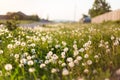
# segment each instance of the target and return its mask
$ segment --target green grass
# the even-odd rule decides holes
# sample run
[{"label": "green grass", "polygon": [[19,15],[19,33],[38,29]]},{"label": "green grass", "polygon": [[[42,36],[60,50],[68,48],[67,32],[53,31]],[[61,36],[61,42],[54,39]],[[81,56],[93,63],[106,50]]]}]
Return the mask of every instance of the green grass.
[{"label": "green grass", "polygon": [[[56,30],[44,31],[38,31],[31,29],[32,30],[22,29],[17,29],[14,31],[8,31],[5,29],[0,29],[0,71],[1,71],[0,75],[0,79],[3,80],[38,80],[36,79],[45,80],[76,80],[80,78],[85,78],[82,80],[104,80],[111,77],[115,70],[120,68],[120,25],[115,23],[116,24],[81,24],[75,23],[77,24],[66,24],[60,25],[58,29],[55,27]],[[5,67],[6,64],[10,64],[12,65],[12,69],[10,70],[6,70]],[[65,73],[66,71],[66,76],[63,72]],[[30,68],[31,72],[29,70]]]}]

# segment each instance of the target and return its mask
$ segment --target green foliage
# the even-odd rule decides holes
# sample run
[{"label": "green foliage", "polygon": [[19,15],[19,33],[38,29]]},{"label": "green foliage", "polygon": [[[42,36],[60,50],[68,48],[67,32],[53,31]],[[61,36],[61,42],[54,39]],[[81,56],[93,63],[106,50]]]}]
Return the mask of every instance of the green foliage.
[{"label": "green foliage", "polygon": [[[0,80],[74,80],[81,80],[79,79],[86,80],[106,80],[110,78],[112,73],[115,72],[114,70],[118,69],[120,66],[120,25],[118,24],[110,24],[112,25],[106,24],[65,24],[58,27],[48,28],[49,30],[40,32],[38,28],[37,30],[31,29],[17,29],[13,31],[8,31],[5,29],[0,29]],[[70,58],[73,60],[69,60],[75,65],[71,68],[67,59]],[[11,64],[13,69],[9,70],[10,66],[6,69],[5,66],[7,64]],[[63,76],[63,72],[66,68],[68,70],[68,74]],[[50,31],[50,29],[54,29],[55,30]],[[86,58],[85,55],[89,55]],[[46,27],[44,28],[41,29],[46,29]],[[65,63],[64,67],[63,63]],[[64,72],[67,73],[67,71]],[[78,59],[76,58],[79,57]]]},{"label": "green foliage", "polygon": [[94,17],[105,13],[111,11],[110,8],[112,7],[105,1],[107,0],[95,0],[92,8],[90,9],[89,10],[89,15],[92,17]]},{"label": "green foliage", "polygon": [[19,24],[17,21],[17,17],[16,18],[15,16],[13,20],[9,20],[5,22],[7,23],[5,24],[7,29],[11,31],[12,31],[18,28],[18,24]]}]

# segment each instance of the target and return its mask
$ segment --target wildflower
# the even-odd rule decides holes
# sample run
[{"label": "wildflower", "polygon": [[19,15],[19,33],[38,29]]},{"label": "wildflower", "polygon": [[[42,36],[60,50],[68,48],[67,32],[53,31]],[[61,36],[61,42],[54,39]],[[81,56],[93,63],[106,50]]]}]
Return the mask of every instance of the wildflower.
[{"label": "wildflower", "polygon": [[35,63],[31,60],[26,63],[30,66],[34,64]]},{"label": "wildflower", "polygon": [[43,68],[47,65],[43,63],[42,63],[40,66],[40,68]]},{"label": "wildflower", "polygon": [[72,62],[73,60],[73,58],[72,57],[68,57],[67,60],[67,62]]},{"label": "wildflower", "polygon": [[88,65],[91,65],[92,63],[91,59],[90,61],[89,59],[87,62]]},{"label": "wildflower", "polygon": [[25,46],[27,44],[25,42],[21,42],[21,46]]},{"label": "wildflower", "polygon": [[96,59],[100,57],[97,55],[94,56],[95,60]]},{"label": "wildflower", "polygon": [[10,64],[6,64],[5,67],[6,70],[8,71],[12,70],[12,65]]},{"label": "wildflower", "polygon": [[86,69],[85,68],[84,73],[88,73],[89,71],[90,70]]},{"label": "wildflower", "polygon": [[31,56],[27,56],[27,60],[31,60],[32,57]]},{"label": "wildflower", "polygon": [[69,72],[65,67],[62,72],[62,75],[67,76],[65,75],[69,75]]},{"label": "wildflower", "polygon": [[35,71],[35,68],[29,68],[29,72],[31,73]]},{"label": "wildflower", "polygon": [[53,68],[51,71],[51,73],[56,73],[57,71],[57,69]]},{"label": "wildflower", "polygon": [[66,49],[65,47],[63,51],[65,52],[69,51],[68,50],[67,46]]},{"label": "wildflower", "polygon": [[117,75],[120,75],[120,70],[119,68],[116,72]]},{"label": "wildflower", "polygon": [[69,62],[71,63],[68,63],[69,67],[73,68],[74,67],[74,63],[73,62]]},{"label": "wildflower", "polygon": [[16,41],[15,45],[20,45],[20,41]]},{"label": "wildflower", "polygon": [[61,66],[64,67],[66,66],[66,63],[62,63]]},{"label": "wildflower", "polygon": [[111,80],[109,78],[105,78],[105,80]]},{"label": "wildflower", "polygon": [[77,60],[79,61],[83,59],[82,58],[81,56],[77,56],[76,59]]},{"label": "wildflower", "polygon": [[2,76],[2,71],[0,69],[0,76]]},{"label": "wildflower", "polygon": [[19,58],[19,54],[15,54],[14,56],[17,60]]},{"label": "wildflower", "polygon": [[64,41],[62,41],[63,46],[66,46],[67,43]]},{"label": "wildflower", "polygon": [[0,54],[3,54],[3,50],[0,50]]},{"label": "wildflower", "polygon": [[12,49],[13,47],[13,45],[12,44],[8,44],[7,47],[8,49]]},{"label": "wildflower", "polygon": [[23,57],[20,61],[21,64],[26,64],[27,62],[28,61],[24,58]]},{"label": "wildflower", "polygon": [[74,57],[78,55],[79,53],[76,49],[73,54],[74,56]]},{"label": "wildflower", "polygon": [[112,40],[116,39],[115,38],[112,34],[111,39]]},{"label": "wildflower", "polygon": [[80,51],[78,52],[84,52],[84,48],[82,48],[78,50]]},{"label": "wildflower", "polygon": [[90,55],[86,54],[85,53],[84,58],[88,58],[89,56]]}]

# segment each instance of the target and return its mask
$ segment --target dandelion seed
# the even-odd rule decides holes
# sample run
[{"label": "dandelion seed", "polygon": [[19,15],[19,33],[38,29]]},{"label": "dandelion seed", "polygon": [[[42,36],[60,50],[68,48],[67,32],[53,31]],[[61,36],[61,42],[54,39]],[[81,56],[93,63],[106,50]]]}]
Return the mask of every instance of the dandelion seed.
[{"label": "dandelion seed", "polygon": [[35,72],[35,68],[29,68],[29,72],[31,73]]},{"label": "dandelion seed", "polygon": [[86,69],[85,68],[84,73],[88,73],[89,71],[90,70]]},{"label": "dandelion seed", "polygon": [[0,50],[0,54],[3,54],[3,50]]},{"label": "dandelion seed", "polygon": [[35,63],[31,60],[26,63],[30,66],[34,64]]},{"label": "dandelion seed", "polygon": [[89,56],[90,55],[86,54],[85,53],[84,58],[88,58]]},{"label": "dandelion seed", "polygon": [[12,65],[10,64],[6,64],[5,67],[6,70],[8,71],[12,70]]},{"label": "dandelion seed", "polygon": [[62,75],[67,76],[65,75],[69,75],[69,72],[65,67],[62,72]]},{"label": "dandelion seed", "polygon": [[8,49],[12,49],[13,47],[13,45],[12,44],[8,44],[7,47]]},{"label": "dandelion seed", "polygon": [[57,71],[57,69],[53,68],[51,71],[51,73],[56,73]]},{"label": "dandelion seed", "polygon": [[73,58],[72,57],[68,57],[67,60],[67,62],[73,62]]},{"label": "dandelion seed", "polygon": [[43,63],[42,63],[40,66],[40,68],[43,68],[47,65]]},{"label": "dandelion seed", "polygon": [[91,59],[90,61],[89,59],[87,62],[88,65],[91,65],[92,63]]},{"label": "dandelion seed", "polygon": [[75,66],[74,63],[75,62],[71,62],[67,64],[69,65],[69,67],[73,68]]}]

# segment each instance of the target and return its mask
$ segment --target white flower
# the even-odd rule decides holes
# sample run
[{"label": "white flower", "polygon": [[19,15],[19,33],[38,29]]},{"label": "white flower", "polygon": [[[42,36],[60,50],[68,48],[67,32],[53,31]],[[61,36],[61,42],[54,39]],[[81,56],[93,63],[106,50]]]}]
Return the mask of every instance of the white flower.
[{"label": "white flower", "polygon": [[75,50],[73,56],[74,54],[74,57],[78,55],[79,53],[79,51]]},{"label": "white flower", "polygon": [[79,61],[83,59],[82,58],[81,56],[77,56],[76,59],[77,60]]},{"label": "white flower", "polygon": [[86,69],[85,68],[84,73],[88,73],[89,71],[90,70]]},{"label": "white flower", "polygon": [[64,41],[62,41],[63,46],[66,46],[67,43]]},{"label": "white flower", "polygon": [[40,68],[43,68],[47,65],[43,63],[42,63],[40,66]]},{"label": "white flower", "polygon": [[105,78],[105,80],[111,80],[109,78]]},{"label": "white flower", "polygon": [[59,45],[55,45],[55,48],[59,48],[61,46]]},{"label": "white flower", "polygon": [[49,62],[49,60],[45,60],[45,64],[48,64]]},{"label": "white flower", "polygon": [[96,59],[100,57],[97,55],[94,56],[95,60]]},{"label": "white flower", "polygon": [[80,51],[78,52],[84,52],[84,48],[82,48],[78,50]]},{"label": "white flower", "polygon": [[74,60],[75,65],[76,64],[79,64],[79,61],[78,60]]},{"label": "white flower", "polygon": [[20,41],[16,41],[15,45],[20,45]]},{"label": "white flower", "polygon": [[53,68],[51,71],[51,73],[56,73],[57,71],[57,69]]},{"label": "white flower", "polygon": [[69,64],[68,62],[69,67],[73,68],[74,66],[74,62],[70,62]]},{"label": "white flower", "polygon": [[31,60],[26,63],[30,66],[34,64],[35,63]]},{"label": "white flower", "polygon": [[65,58],[65,52],[62,52],[61,55],[62,58]]},{"label": "white flower", "polygon": [[73,62],[73,58],[72,57],[68,57],[67,60],[67,62]]},{"label": "white flower", "polygon": [[91,65],[92,63],[91,59],[90,61],[89,59],[87,62],[88,65]]},{"label": "white flower", "polygon": [[85,53],[84,58],[88,58],[89,56],[90,55],[86,54]]},{"label": "white flower", "polygon": [[35,49],[31,49],[32,54],[33,53],[37,53],[35,51]]},{"label": "white flower", "polygon": [[64,67],[66,66],[66,63],[62,63],[61,66]]},{"label": "white flower", "polygon": [[35,71],[35,68],[29,68],[29,72],[31,72],[31,73]]},{"label": "white flower", "polygon": [[27,62],[28,61],[24,58],[23,57],[20,61],[21,64],[26,64]]},{"label": "white flower", "polygon": [[52,58],[53,60],[57,60],[58,58],[59,57],[55,54],[53,54]]},{"label": "white flower", "polygon": [[8,49],[12,49],[13,47],[13,45],[12,44],[8,44],[7,47]]},{"label": "white flower", "polygon": [[65,67],[62,72],[62,75],[67,76],[65,75],[69,75],[69,72]]},{"label": "white flower", "polygon": [[19,58],[19,54],[15,54],[14,56],[17,60]]},{"label": "white flower", "polygon": [[116,39],[115,38],[112,34],[111,39],[112,40]]},{"label": "white flower", "polygon": [[116,72],[117,75],[120,75],[120,70],[119,68]]},{"label": "white flower", "polygon": [[0,76],[2,76],[3,75],[1,69],[0,72]]},{"label": "white flower", "polygon": [[69,50],[67,47],[66,48],[65,47],[63,51],[66,52]]},{"label": "white flower", "polygon": [[3,54],[3,50],[0,50],[0,54]]},{"label": "white flower", "polygon": [[12,70],[12,65],[10,64],[6,64],[5,67],[6,70],[8,71]]},{"label": "white flower", "polygon": [[25,46],[27,44],[25,42],[21,42],[21,46]]},{"label": "white flower", "polygon": [[31,60],[32,57],[31,56],[27,56],[27,60]]}]

